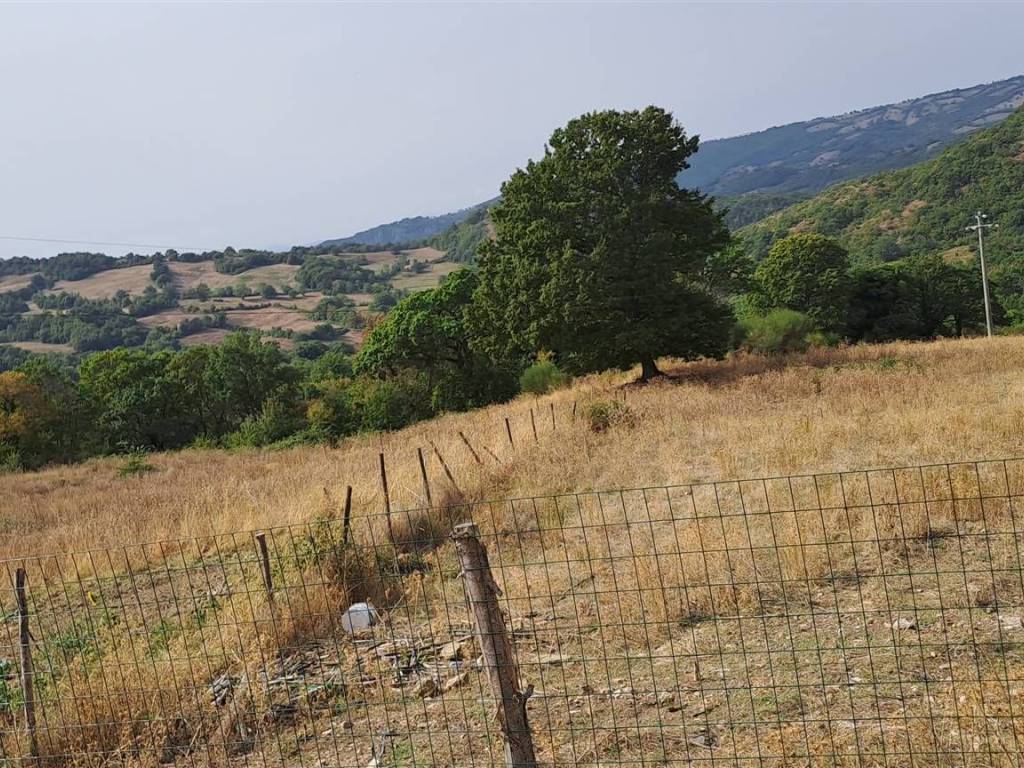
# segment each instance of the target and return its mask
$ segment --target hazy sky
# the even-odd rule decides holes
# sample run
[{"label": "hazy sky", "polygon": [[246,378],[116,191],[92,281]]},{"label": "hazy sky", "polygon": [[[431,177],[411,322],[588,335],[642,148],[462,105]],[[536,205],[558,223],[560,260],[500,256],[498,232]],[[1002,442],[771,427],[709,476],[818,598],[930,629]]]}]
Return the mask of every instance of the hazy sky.
[{"label": "hazy sky", "polygon": [[[1024,73],[1024,3],[974,4],[394,4],[290,4],[0,5],[0,235],[153,244],[181,249],[286,246],[342,235],[403,216],[446,212],[492,197],[511,170],[538,154],[552,129],[585,110],[658,104],[670,108],[689,131],[710,139]],[[0,257],[84,249],[120,253],[125,248],[0,241]]]}]

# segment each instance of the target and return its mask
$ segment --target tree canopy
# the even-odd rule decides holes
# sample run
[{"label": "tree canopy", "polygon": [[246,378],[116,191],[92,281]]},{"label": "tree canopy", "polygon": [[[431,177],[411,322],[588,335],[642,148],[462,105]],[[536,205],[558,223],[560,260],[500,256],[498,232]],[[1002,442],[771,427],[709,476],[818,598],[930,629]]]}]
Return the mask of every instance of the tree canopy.
[{"label": "tree canopy", "polygon": [[670,113],[653,106],[640,111],[587,113],[554,132],[541,160],[529,163],[503,184],[501,201],[491,210],[495,238],[481,246],[480,279],[472,311],[477,347],[498,359],[526,361],[541,350],[551,350],[569,371],[580,372],[642,364],[644,378],[656,374],[655,359],[663,354],[687,358],[724,353],[731,320],[730,310],[698,280],[708,260],[730,242],[727,229],[707,198],[697,192],[679,188],[675,180],[699,145],[697,137],[688,137]]}]

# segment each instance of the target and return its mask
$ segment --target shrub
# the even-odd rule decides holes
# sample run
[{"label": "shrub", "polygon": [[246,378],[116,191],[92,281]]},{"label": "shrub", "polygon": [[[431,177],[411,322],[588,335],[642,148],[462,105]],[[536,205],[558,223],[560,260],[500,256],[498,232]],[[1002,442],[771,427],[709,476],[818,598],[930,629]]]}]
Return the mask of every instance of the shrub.
[{"label": "shrub", "polygon": [[606,431],[614,426],[621,425],[631,426],[635,425],[635,419],[630,409],[624,404],[617,401],[596,401],[588,406],[583,414],[590,430],[598,433]]},{"label": "shrub", "polygon": [[742,322],[746,346],[756,351],[767,354],[805,351],[809,345],[808,337],[816,331],[813,321],[804,314],[789,309],[775,309],[762,316],[749,317]]},{"label": "shrub", "polygon": [[241,424],[238,430],[227,437],[227,442],[230,447],[263,447],[281,440],[300,430],[303,426],[302,419],[291,405],[283,403],[279,400],[273,398],[266,400],[259,414],[246,418]]},{"label": "shrub", "polygon": [[536,395],[542,395],[566,386],[571,381],[571,377],[560,369],[551,359],[542,359],[525,369],[520,378],[520,387],[522,391]]},{"label": "shrub", "polygon": [[381,431],[396,430],[433,415],[431,408],[431,391],[426,378],[410,371],[394,377],[382,380],[365,377],[356,378],[347,390],[351,411],[358,419],[358,428],[362,431]]},{"label": "shrub", "polygon": [[155,471],[155,467],[146,460],[146,452],[137,450],[129,454],[119,469],[119,476],[124,477],[130,477],[144,474],[150,472]]}]

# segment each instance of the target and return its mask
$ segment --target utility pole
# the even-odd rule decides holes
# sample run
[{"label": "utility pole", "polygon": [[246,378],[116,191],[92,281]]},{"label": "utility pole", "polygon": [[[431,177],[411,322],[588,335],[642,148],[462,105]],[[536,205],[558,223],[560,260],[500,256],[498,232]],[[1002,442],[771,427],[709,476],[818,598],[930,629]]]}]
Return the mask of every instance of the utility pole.
[{"label": "utility pole", "polygon": [[981,269],[987,336],[991,338],[993,334],[988,282],[984,250],[983,231],[987,228],[998,228],[998,224],[989,223],[984,221],[989,217],[979,211],[975,215],[975,224],[967,227],[965,231],[976,231],[978,236],[979,257]]}]

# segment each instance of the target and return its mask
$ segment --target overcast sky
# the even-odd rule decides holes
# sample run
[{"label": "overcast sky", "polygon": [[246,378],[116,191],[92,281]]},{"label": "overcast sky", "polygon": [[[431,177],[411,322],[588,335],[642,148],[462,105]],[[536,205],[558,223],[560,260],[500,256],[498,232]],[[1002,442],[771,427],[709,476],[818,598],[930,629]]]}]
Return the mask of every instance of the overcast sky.
[{"label": "overcast sky", "polygon": [[458,209],[493,196],[510,171],[539,153],[552,129],[585,110],[659,104],[672,110],[688,131],[712,139],[1024,73],[1024,2],[1011,4],[568,4],[334,4],[0,5],[0,257],[80,249],[122,253],[125,248],[12,241],[11,236],[153,244],[178,248],[283,247],[343,235],[396,218]]}]

